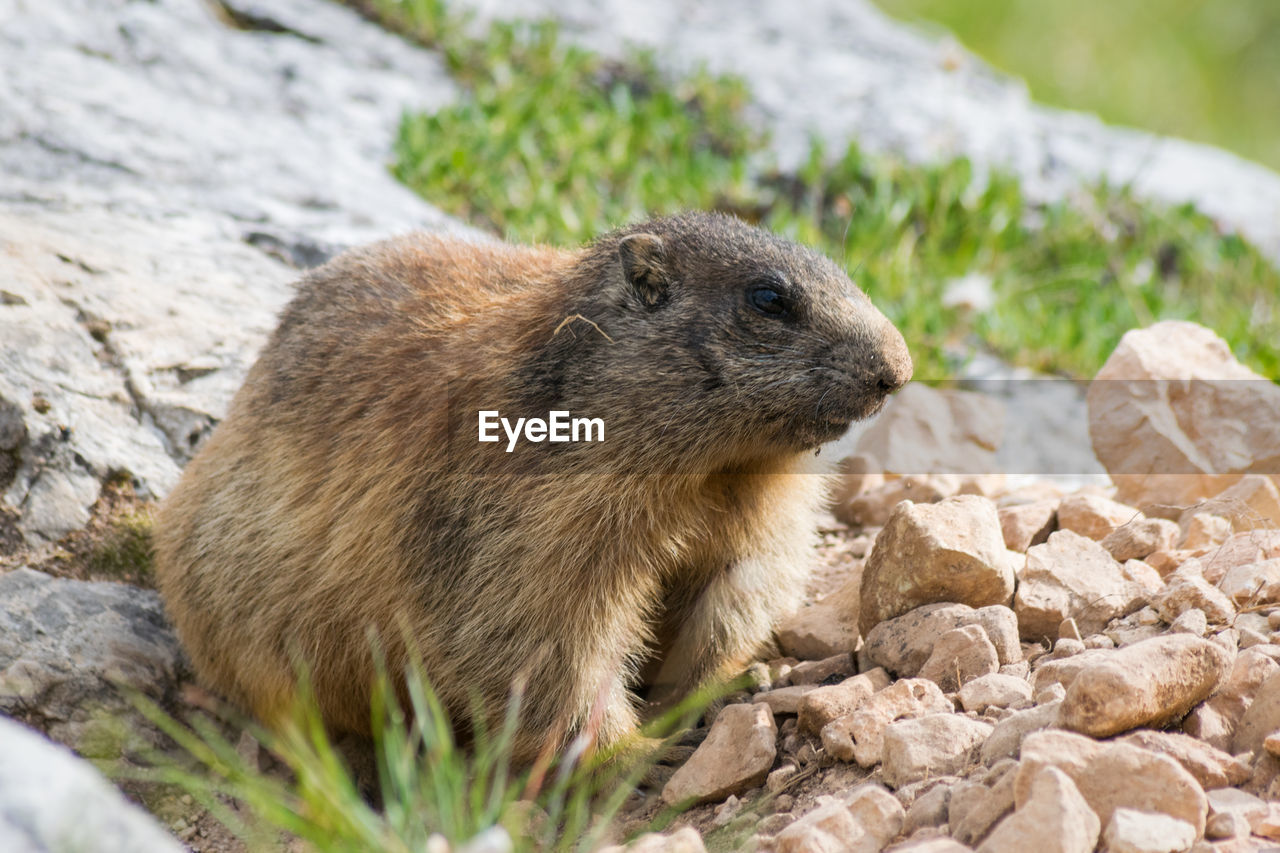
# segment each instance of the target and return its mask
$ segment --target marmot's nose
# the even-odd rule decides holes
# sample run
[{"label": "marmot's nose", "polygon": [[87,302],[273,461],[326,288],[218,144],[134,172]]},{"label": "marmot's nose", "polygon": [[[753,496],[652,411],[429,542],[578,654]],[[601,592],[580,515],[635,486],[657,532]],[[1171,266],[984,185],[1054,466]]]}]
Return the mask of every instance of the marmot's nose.
[{"label": "marmot's nose", "polygon": [[881,345],[881,366],[877,377],[878,389],[886,395],[901,389],[913,376],[913,363],[905,341],[896,328],[886,322]]}]

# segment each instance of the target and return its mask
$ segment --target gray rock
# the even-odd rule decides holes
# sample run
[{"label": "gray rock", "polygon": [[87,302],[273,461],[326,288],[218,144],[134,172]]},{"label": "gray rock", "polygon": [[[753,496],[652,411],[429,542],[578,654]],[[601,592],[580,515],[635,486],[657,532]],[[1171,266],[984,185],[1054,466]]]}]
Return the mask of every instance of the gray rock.
[{"label": "gray rock", "polygon": [[0,717],[0,848],[9,853],[36,853],[89,850],[99,853],[167,852],[183,850],[178,842],[166,834],[148,815],[131,803],[88,763],[13,721]]},{"label": "gray rock", "polygon": [[185,666],[176,639],[165,619],[157,593],[121,584],[57,579],[31,569],[19,569],[0,576],[0,714],[17,717],[34,710],[52,738],[83,750],[82,738],[97,717],[114,716],[129,706],[116,684],[137,690],[156,699],[175,689]]},{"label": "gray rock", "polygon": [[434,109],[452,100],[455,91],[437,55],[413,47],[340,5],[304,0],[237,0],[224,4],[263,24],[255,30],[234,27],[203,0],[114,3],[103,0],[57,0],[6,7],[0,39],[0,260],[6,296],[0,303],[0,498],[20,512],[19,529],[32,544],[55,539],[83,525],[107,475],[128,471],[142,497],[162,497],[225,407],[287,298],[298,266],[313,266],[340,248],[415,227],[458,227],[389,176],[384,165],[403,109]]}]

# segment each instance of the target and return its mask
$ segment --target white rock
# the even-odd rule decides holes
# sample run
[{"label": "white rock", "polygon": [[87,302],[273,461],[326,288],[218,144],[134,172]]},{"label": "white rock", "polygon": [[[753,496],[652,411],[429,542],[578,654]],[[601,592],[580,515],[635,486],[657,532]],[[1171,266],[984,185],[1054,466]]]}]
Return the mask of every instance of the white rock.
[{"label": "white rock", "polygon": [[893,723],[886,727],[883,734],[883,777],[886,784],[897,788],[928,776],[955,773],[976,762],[979,748],[992,730],[992,725],[955,714],[935,714]]},{"label": "white rock", "polygon": [[121,794],[88,763],[19,724],[0,715],[0,849],[14,853],[90,850],[100,853],[133,853],[137,851],[176,853],[184,848],[150,817]]},{"label": "white rock", "polygon": [[1114,618],[1131,612],[1142,606],[1146,596],[1141,588],[1125,576],[1120,565],[1097,542],[1069,530],[1059,530],[1051,535],[1046,543],[1028,549],[1026,565],[1019,575],[1014,607],[1022,636],[1030,640],[1056,636],[1060,624],[1067,618],[1074,618],[1085,635],[1099,632]]},{"label": "white rock", "polygon": [[966,683],[959,690],[961,704],[966,711],[976,711],[980,713],[990,707],[1006,708],[1024,703],[1029,703],[1031,699],[1031,686],[1026,679],[995,673],[977,678]]},{"label": "white rock", "polygon": [[1166,815],[1121,808],[1114,811],[1102,837],[1108,853],[1177,853],[1189,849],[1198,836],[1195,827],[1185,821],[1175,819]]},{"label": "white rock", "polygon": [[1029,796],[1014,813],[999,824],[978,849],[979,853],[1005,853],[1009,851],[1038,851],[1042,853],[1090,853],[1097,843],[1100,825],[1097,817],[1066,774],[1053,767],[1044,767],[1031,783]]}]

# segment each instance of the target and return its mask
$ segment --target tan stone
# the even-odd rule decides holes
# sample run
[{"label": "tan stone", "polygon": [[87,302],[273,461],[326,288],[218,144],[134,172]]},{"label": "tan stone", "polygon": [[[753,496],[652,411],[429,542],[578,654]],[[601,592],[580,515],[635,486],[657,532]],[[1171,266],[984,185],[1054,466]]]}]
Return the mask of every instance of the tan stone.
[{"label": "tan stone", "polygon": [[1087,649],[1081,653],[1060,659],[1042,659],[1038,661],[1034,671],[1032,682],[1033,696],[1037,696],[1051,684],[1059,684],[1066,690],[1084,668],[1108,658],[1115,653],[1115,649]]},{"label": "tan stone", "polygon": [[1255,695],[1244,711],[1236,725],[1232,741],[1231,751],[1236,754],[1247,752],[1258,752],[1262,750],[1265,738],[1280,729],[1280,672],[1273,672],[1258,687]]},{"label": "tan stone", "polygon": [[1171,321],[1127,332],[1087,390],[1091,438],[1096,456],[1117,484],[1119,499],[1138,505],[1157,503],[1189,506],[1224,489],[1256,463],[1280,457],[1280,388],[1235,361],[1228,345],[1209,330],[1190,322]]},{"label": "tan stone", "polygon": [[686,763],[676,770],[662,791],[663,800],[671,805],[684,803],[717,801],[764,783],[776,755],[776,727],[772,713],[765,704],[731,704],[721,709],[706,738]]},{"label": "tan stone", "polygon": [[934,681],[944,693],[956,692],[961,686],[978,677],[995,673],[999,670],[998,654],[980,625],[967,625],[952,630],[939,637],[933,652],[919,672],[919,677]]},{"label": "tan stone", "polygon": [[818,685],[801,685],[797,686],[789,686],[759,693],[753,697],[753,702],[767,705],[774,714],[798,714],[802,699],[805,695],[818,687]]},{"label": "tan stone", "polygon": [[1067,530],[1090,539],[1101,541],[1118,528],[1141,517],[1141,513],[1134,507],[1095,494],[1081,493],[1065,497],[1057,506],[1057,524],[1059,530]]},{"label": "tan stone", "polygon": [[1047,729],[1057,724],[1057,716],[1061,703],[1061,699],[1041,704],[1012,714],[996,723],[992,733],[983,745],[980,755],[982,761],[989,765],[1003,758],[1018,758],[1023,740],[1030,733]]},{"label": "tan stone", "polygon": [[883,485],[885,481],[882,465],[874,456],[864,453],[850,455],[840,462],[836,474],[836,481],[831,493],[831,505],[834,510],[857,496]]},{"label": "tan stone", "polygon": [[1203,833],[1208,806],[1205,794],[1193,776],[1173,759],[1127,743],[1100,744],[1081,735],[1049,730],[1029,734],[1023,741],[1020,766],[1015,784],[1015,801],[1020,806],[1029,798],[1031,781],[1043,766],[1055,766],[1070,776],[1104,826],[1118,807],[1165,814],[1192,824],[1198,835]]},{"label": "tan stone", "polygon": [[1243,784],[1251,774],[1250,766],[1236,757],[1183,733],[1142,729],[1131,733],[1118,740],[1123,743],[1129,743],[1172,758],[1191,774],[1206,791]]},{"label": "tan stone", "polygon": [[1029,782],[1029,794],[1018,810],[998,824],[983,844],[978,847],[978,853],[1009,853],[1013,851],[1036,851],[1040,853],[1091,853],[1099,840],[1100,822],[1071,779],[1057,768],[1045,767]]},{"label": "tan stone", "polygon": [[1184,611],[1195,608],[1203,611],[1209,623],[1219,625],[1230,622],[1235,615],[1236,608],[1229,598],[1205,578],[1201,562],[1195,558],[1185,562],[1175,571],[1167,577],[1164,588],[1150,596],[1151,604],[1165,621],[1171,623]]},{"label": "tan stone", "polygon": [[1019,576],[1014,605],[1021,635],[1029,640],[1055,636],[1061,621],[1074,617],[1083,634],[1099,633],[1114,618],[1132,612],[1144,604],[1144,591],[1125,576],[1119,564],[1096,542],[1069,530],[1060,530],[1051,535],[1046,543],[1032,547],[1027,551],[1026,565]]},{"label": "tan stone", "polygon": [[1220,750],[1233,752],[1232,740],[1236,726],[1253,700],[1263,682],[1280,670],[1280,664],[1255,647],[1238,653],[1226,680],[1215,694],[1189,714],[1183,725],[1184,732]]},{"label": "tan stone", "polygon": [[1217,583],[1229,571],[1233,568],[1280,557],[1280,530],[1268,529],[1260,529],[1235,533],[1222,546],[1210,550],[1200,557],[1206,579],[1211,583]]},{"label": "tan stone", "polygon": [[1131,559],[1124,562],[1121,567],[1122,573],[1126,578],[1136,584],[1147,597],[1163,588],[1165,579],[1153,568],[1143,560]]},{"label": "tan stone", "polygon": [[981,625],[995,649],[1001,665],[1019,662],[1022,656],[1016,616],[1009,608],[995,605],[975,609],[963,604],[937,603],[922,606],[894,619],[882,622],[867,634],[859,659],[863,667],[880,666],[900,677],[915,677],[929,658],[939,638],[950,630],[967,625]]},{"label": "tan stone", "polygon": [[1198,549],[1221,545],[1227,541],[1234,531],[1230,519],[1204,511],[1197,511],[1190,514],[1185,523],[1185,533],[1178,547],[1189,549]]},{"label": "tan stone", "polygon": [[955,602],[977,607],[1009,603],[1014,587],[1013,565],[1003,539],[993,502],[982,497],[956,496],[930,506],[904,502],[896,508],[876,540],[862,576],[859,625],[864,636],[880,622],[899,616],[922,605],[938,602]]},{"label": "tan stone", "polygon": [[1217,586],[1226,595],[1240,606],[1253,606],[1280,603],[1280,559],[1271,559],[1234,567],[1228,570],[1218,582]]},{"label": "tan stone", "polygon": [[798,726],[801,731],[816,734],[827,724],[840,717],[850,714],[875,693],[889,685],[888,674],[882,669],[877,669],[846,679],[838,684],[818,687],[806,693],[801,699],[798,711]]},{"label": "tan stone", "polygon": [[1103,842],[1108,853],[1180,853],[1190,848],[1198,836],[1195,829],[1190,823],[1165,815],[1122,808],[1115,810],[1103,834]]},{"label": "tan stone", "polygon": [[982,743],[992,730],[991,725],[956,714],[934,714],[927,716],[895,722],[885,728],[883,734],[883,779],[890,787],[897,788],[932,775],[955,773],[975,762]]},{"label": "tan stone", "polygon": [[933,682],[923,679],[901,679],[865,700],[858,709],[827,724],[819,733],[826,752],[841,760],[855,760],[860,766],[871,767],[882,759],[883,734],[886,727],[894,721],[953,711],[953,705]]},{"label": "tan stone", "polygon": [[870,852],[882,849],[902,831],[905,818],[904,808],[896,797],[884,788],[875,784],[865,784],[857,787],[846,797],[847,807],[864,834],[863,842],[857,850]]},{"label": "tan stone", "polygon": [[857,625],[861,579],[861,573],[856,574],[819,602],[804,607],[781,622],[776,631],[780,647],[784,653],[802,660],[822,660],[841,653],[851,653],[856,647],[859,634]]},{"label": "tan stone", "polygon": [[1030,703],[1032,695],[1031,685],[1024,679],[998,673],[993,673],[973,679],[962,686],[959,691],[960,700],[963,708],[967,711],[975,711],[980,713],[991,707],[1008,708]]},{"label": "tan stone", "polygon": [[853,848],[863,834],[851,813],[841,802],[829,802],[807,813],[777,834],[774,846],[778,853],[843,853]]},{"label": "tan stone", "polygon": [[1181,534],[1181,530],[1175,522],[1163,519],[1139,517],[1116,528],[1101,541],[1102,546],[1119,562],[1145,558],[1157,551],[1173,549]]},{"label": "tan stone", "polygon": [[1181,717],[1210,694],[1229,673],[1232,661],[1220,646],[1200,638],[1184,634],[1173,634],[1146,640],[1111,652],[1109,656],[1083,669],[1070,684],[1059,714],[1059,725],[1095,737],[1106,737],[1141,726],[1158,727]]},{"label": "tan stone", "polygon": [[982,778],[977,774],[957,784],[953,794],[949,825],[951,835],[957,840],[967,844],[973,844],[985,837],[994,825],[1014,809],[1013,791],[1016,774],[1016,762],[1006,760],[1003,767],[992,767],[987,778]]},{"label": "tan stone", "polygon": [[[615,848],[620,852],[625,849],[625,853],[705,853],[705,847],[699,833],[692,826],[686,826],[672,832],[664,834],[654,833],[645,833],[626,846]],[[467,846],[464,850],[470,850]]]},{"label": "tan stone", "polygon": [[1190,520],[1194,515],[1206,512],[1229,519],[1237,529],[1245,530],[1260,527],[1280,527],[1280,489],[1272,478],[1261,474],[1247,474],[1211,499],[1203,502],[1189,509],[1184,513],[1183,520],[1189,530]]},{"label": "tan stone", "polygon": [[942,475],[928,476],[896,477],[834,506],[832,510],[837,519],[854,528],[884,526],[899,503],[909,500],[918,504],[934,503],[958,493],[960,486],[959,477]]},{"label": "tan stone", "polygon": [[1056,521],[1057,499],[1048,499],[1028,503],[1002,507],[997,510],[1006,547],[1012,551],[1025,552],[1030,546],[1043,543],[1057,527]]}]

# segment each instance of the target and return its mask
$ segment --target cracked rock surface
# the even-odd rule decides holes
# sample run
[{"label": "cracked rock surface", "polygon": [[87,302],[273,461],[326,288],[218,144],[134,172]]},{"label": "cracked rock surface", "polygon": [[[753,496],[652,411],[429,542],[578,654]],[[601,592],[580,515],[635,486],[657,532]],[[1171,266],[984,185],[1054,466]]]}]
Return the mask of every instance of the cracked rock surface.
[{"label": "cracked rock surface", "polygon": [[128,475],[140,497],[162,497],[225,407],[290,294],[289,282],[339,249],[413,228],[459,228],[396,182],[384,168],[401,110],[439,108],[455,93],[436,55],[412,47],[336,4],[299,0],[253,2],[57,0],[49,3],[0,1],[0,305],[0,496],[17,511],[18,534],[32,544],[53,541],[83,526],[107,476]]}]

